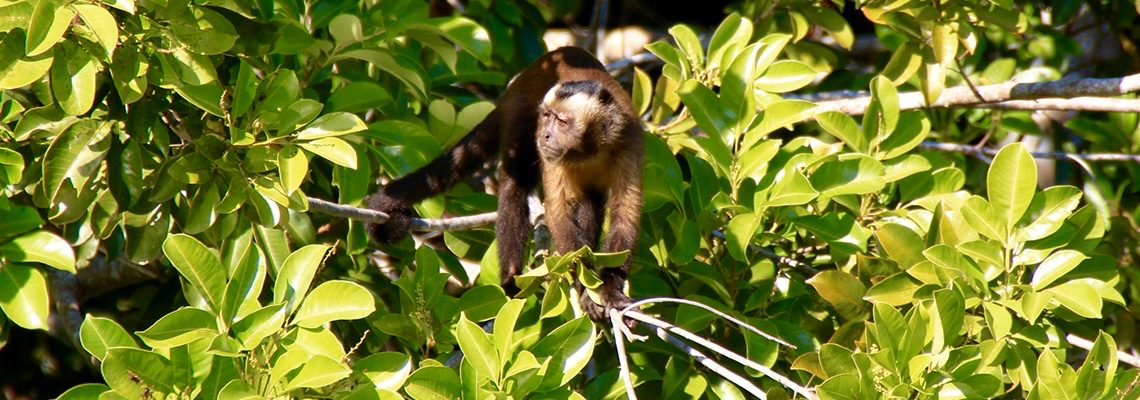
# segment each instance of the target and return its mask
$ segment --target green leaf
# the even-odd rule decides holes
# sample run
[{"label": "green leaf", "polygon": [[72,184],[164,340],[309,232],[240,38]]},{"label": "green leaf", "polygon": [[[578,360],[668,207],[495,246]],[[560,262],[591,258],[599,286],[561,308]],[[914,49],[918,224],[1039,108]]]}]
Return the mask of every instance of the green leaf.
[{"label": "green leaf", "polygon": [[1116,376],[1118,360],[1115,341],[1112,336],[1100,330],[1098,336],[1080,368],[1077,372],[1076,387],[1076,395],[1081,398],[1097,398],[1107,395]]},{"label": "green leaf", "polygon": [[894,307],[898,307],[909,304],[915,301],[914,293],[920,288],[919,283],[905,273],[896,273],[876,283],[868,290],[864,296],[865,300],[877,303],[883,303]]},{"label": "green leaf", "polygon": [[488,335],[477,325],[469,320],[465,316],[461,316],[457,326],[456,337],[460,347],[464,354],[464,358],[480,375],[489,377],[494,382],[498,382],[501,376],[502,366],[498,351]]},{"label": "green leaf", "polygon": [[231,49],[239,38],[239,34],[229,19],[217,12],[205,7],[190,6],[187,11],[168,21],[170,31],[180,44],[185,46],[189,51],[199,54],[210,55],[221,54]]},{"label": "green leaf", "polygon": [[903,225],[895,223],[887,223],[879,226],[875,234],[880,244],[891,260],[895,261],[901,269],[907,269],[924,260],[923,250],[926,246],[922,237],[911,229]]},{"label": "green leaf", "polygon": [[739,49],[745,47],[752,36],[753,28],[751,21],[734,12],[723,20],[712,36],[709,43],[706,69],[727,71],[719,67],[723,64],[727,64],[731,61],[730,57],[735,55]]},{"label": "green leaf", "polygon": [[941,289],[934,293],[934,303],[930,309],[934,331],[932,342],[932,351],[936,353],[943,351],[953,344],[959,337],[959,332],[964,322],[965,306],[963,296],[953,289]]},{"label": "green leaf", "polygon": [[13,239],[6,244],[0,246],[0,256],[6,257],[9,261],[20,262],[38,262],[63,271],[76,273],[74,252],[69,243],[55,234],[45,231],[36,231]]},{"label": "green leaf", "polygon": [[[29,57],[25,56],[23,31],[17,30],[5,35],[0,43],[0,89],[14,89],[24,87],[38,80],[48,72],[53,63],[54,57],[54,52],[44,52],[38,55]],[[50,106],[53,110],[57,107]]]},{"label": "green leaf", "polygon": [[[728,125],[726,130],[707,132],[711,134],[715,132],[726,143],[731,147],[738,141],[739,137],[747,128],[756,116],[756,96],[754,90],[756,77],[760,72],[755,61],[762,47],[761,43],[753,43],[736,56],[726,72],[722,77],[719,93],[719,105]],[[682,94],[682,101],[686,100]]]},{"label": "green leaf", "polygon": [[309,140],[342,135],[366,130],[368,128],[361,119],[353,114],[345,112],[334,112],[321,116],[296,134],[297,140]]},{"label": "green leaf", "polygon": [[1072,214],[1073,210],[1078,206],[1082,193],[1079,189],[1071,186],[1054,186],[1046,189],[1034,196],[1016,232],[1019,241],[1029,241],[1042,239],[1056,232]]},{"label": "green leaf", "polygon": [[886,183],[881,179],[885,169],[879,161],[865,155],[853,154],[844,154],[835,159],[824,162],[809,178],[813,188],[819,191],[821,197],[829,198],[849,194],[865,194],[880,191]]},{"label": "green leaf", "polygon": [[735,259],[741,261],[748,261],[748,253],[747,248],[756,232],[759,228],[762,221],[762,217],[752,213],[744,213],[736,216],[731,219],[725,231],[726,239],[726,244],[730,255]]},{"label": "green leaf", "polygon": [[169,348],[179,346],[217,333],[216,317],[211,312],[191,307],[183,307],[165,315],[144,331],[137,332],[138,336],[149,346],[153,348]]},{"label": "green leaf", "polygon": [[0,308],[9,320],[26,329],[48,330],[49,302],[46,278],[40,270],[24,265],[12,263],[0,264]]},{"label": "green leaf", "polygon": [[878,146],[881,155],[881,159],[885,160],[892,159],[912,150],[922,142],[928,135],[931,127],[930,122],[926,117],[924,113],[920,111],[909,111],[901,113],[896,127]]},{"label": "green leaf", "polygon": [[231,329],[234,334],[242,343],[241,350],[249,350],[256,347],[267,337],[281,330],[286,318],[288,314],[284,304],[274,304],[259,309],[247,315],[232,325]]},{"label": "green leaf", "polygon": [[839,12],[831,8],[823,7],[804,7],[796,9],[799,11],[815,25],[817,25],[827,31],[835,40],[838,45],[850,52],[854,43],[854,35],[850,26]]},{"label": "green leaf", "polygon": [[70,25],[75,14],[74,8],[64,6],[59,0],[45,0],[36,2],[36,6],[31,16],[27,30],[27,34],[25,46],[27,56],[32,57],[50,50],[62,37]]},{"label": "green leaf", "polygon": [[782,60],[772,63],[766,71],[755,80],[756,89],[762,90],[773,93],[784,93],[794,91],[800,89],[814,81],[819,74],[812,68],[803,62],[795,60]]},{"label": "green leaf", "polygon": [[649,76],[639,68],[634,67],[634,78],[633,87],[631,93],[633,109],[636,115],[644,115],[648,110],[652,100],[652,96],[653,84]]},{"label": "green leaf", "polygon": [[674,39],[682,53],[694,69],[702,69],[704,58],[703,47],[695,32],[689,26],[682,24],[678,24],[673,26],[669,29],[669,33]]},{"label": "green leaf", "polygon": [[329,24],[329,32],[336,42],[338,46],[345,47],[351,44],[357,43],[363,40],[363,29],[361,21],[357,16],[350,14],[339,14],[332,19]]},{"label": "green leaf", "polygon": [[474,21],[463,17],[443,17],[430,19],[429,23],[440,30],[447,38],[484,63],[490,63],[492,52],[492,40],[486,29]]},{"label": "green leaf", "polygon": [[138,347],[136,343],[129,333],[113,320],[101,317],[97,317],[87,314],[80,328],[80,342],[84,349],[101,362],[105,357],[108,349],[116,347]]},{"label": "green leaf", "polygon": [[162,246],[163,252],[175,268],[206,300],[212,310],[218,310],[225,291],[226,279],[226,270],[217,255],[192,236],[181,234],[173,234],[166,238]]},{"label": "green leaf", "polygon": [[691,113],[698,126],[710,136],[719,138],[729,133],[729,127],[732,120],[726,114],[720,103],[719,97],[713,91],[695,80],[689,80],[682,84],[677,93]]},{"label": "green leaf", "polygon": [[430,365],[419,368],[409,376],[403,389],[412,399],[419,400],[456,399],[460,398],[461,386],[459,378],[452,369],[437,365]]},{"label": "green leaf", "polygon": [[195,106],[212,115],[218,117],[224,117],[225,112],[221,107],[223,91],[216,81],[212,81],[200,85],[186,84],[174,88],[175,92]]},{"label": "green leaf", "polygon": [[411,374],[413,366],[411,358],[406,354],[395,352],[383,352],[370,355],[353,363],[353,370],[361,373],[377,388],[396,391],[400,389]]},{"label": "green leaf", "polygon": [[117,23],[112,14],[104,8],[90,4],[73,4],[72,7],[77,11],[85,26],[90,31],[90,35],[94,42],[98,43],[104,49],[103,59],[110,59],[114,51],[118,44],[119,32]]},{"label": "green leaf", "polygon": [[247,382],[239,379],[233,379],[224,385],[218,393],[218,398],[241,400],[260,400],[264,398]]},{"label": "green leaf", "polygon": [[100,395],[111,390],[110,386],[100,383],[85,383],[70,388],[56,398],[56,400],[80,400],[101,398]]},{"label": "green leaf", "polygon": [[[987,190],[989,201],[1005,227],[1012,227],[1023,215],[1028,208],[1034,196],[1037,180],[1037,174],[1036,165],[1032,157],[1021,142],[1017,142],[1006,146],[995,156],[987,174]],[[999,239],[1004,242],[1005,238]]]},{"label": "green leaf", "polygon": [[164,393],[173,393],[174,389],[171,385],[173,378],[173,373],[170,361],[166,358],[154,352],[128,347],[110,348],[102,365],[102,374],[107,383],[119,394],[128,398],[143,398],[148,396],[165,397]]},{"label": "green leaf", "polygon": [[595,346],[596,332],[592,323],[586,317],[580,317],[564,324],[555,329],[536,343],[531,350],[536,357],[553,357],[558,361],[547,374],[546,379],[555,379],[556,386],[563,386],[577,375],[586,365],[590,359]]},{"label": "green leaf", "polygon": [[505,295],[501,287],[494,285],[479,285],[465,292],[460,298],[458,302],[459,311],[463,312],[473,321],[479,322],[494,318],[508,300]]},{"label": "green leaf", "polygon": [[783,177],[776,181],[767,202],[763,205],[770,207],[794,205],[802,205],[816,198],[820,194],[812,186],[811,182],[808,179],[800,170],[794,166],[790,166],[784,170]]},{"label": "green leaf", "polygon": [[791,126],[791,124],[800,122],[813,116],[814,103],[801,100],[779,100],[766,105],[761,116],[761,121],[757,126],[746,133],[742,148],[750,148],[770,133],[778,129]]},{"label": "green leaf", "polygon": [[1012,318],[1008,310],[1003,306],[997,303],[991,302],[983,302],[986,324],[995,340],[1004,340],[1011,330],[1012,324]]},{"label": "green leaf", "polygon": [[1047,293],[1053,295],[1054,299],[1062,306],[1077,314],[1086,318],[1097,319],[1101,318],[1101,309],[1103,305],[1102,297],[1098,292],[1097,288],[1087,278],[1068,281],[1042,291],[1042,293]]},{"label": "green leaf", "polygon": [[1077,251],[1071,250],[1060,250],[1052,254],[1039,264],[1034,271],[1030,285],[1035,290],[1040,290],[1046,288],[1058,279],[1064,276],[1074,269],[1082,262],[1089,257]]},{"label": "green leaf", "polygon": [[890,80],[892,84],[898,86],[907,82],[919,69],[922,65],[922,57],[916,44],[909,42],[905,42],[893,52],[889,61],[880,73],[880,75]]},{"label": "green leaf", "polygon": [[101,165],[100,161],[106,156],[109,145],[108,139],[109,126],[93,120],[84,120],[72,125],[54,139],[44,155],[42,184],[44,189],[44,197],[55,204],[65,180],[70,180],[74,188],[85,188],[88,182],[97,172]]},{"label": "green leaf", "polygon": [[1031,323],[1035,323],[1037,319],[1044,310],[1054,298],[1051,294],[1047,293],[1035,292],[1029,291],[1022,297],[1020,306],[1018,310],[1026,321]]},{"label": "green leaf", "polygon": [[963,215],[968,223],[981,234],[993,240],[1004,242],[1006,238],[1004,233],[1008,227],[993,208],[987,200],[975,195],[967,199],[961,210]]},{"label": "green leaf", "polygon": [[937,104],[938,99],[945,88],[945,73],[943,68],[940,64],[934,63],[926,62],[920,70],[923,74],[920,80],[922,94],[927,105]]},{"label": "green leaf", "polygon": [[278,159],[277,166],[286,195],[291,195],[298,190],[309,172],[307,156],[296,147],[291,145],[287,145],[282,147],[278,154]]},{"label": "green leaf", "polygon": [[294,131],[301,126],[312,122],[320,113],[324,107],[321,103],[311,99],[301,99],[294,102],[278,113],[278,118],[275,124],[271,129],[276,131],[278,135],[289,133]]},{"label": "green leaf", "polygon": [[514,333],[518,317],[522,312],[526,302],[520,299],[511,299],[501,308],[496,317],[492,335],[493,345],[498,351],[498,359],[501,360],[500,365],[500,370],[505,362],[510,359],[512,355],[512,348],[514,344]]},{"label": "green leaf", "polygon": [[291,323],[308,328],[314,328],[336,320],[349,320],[363,318],[375,311],[375,300],[369,291],[358,284],[349,281],[335,280],[323,283],[315,288],[304,300],[293,319]]},{"label": "green leaf", "polygon": [[323,355],[315,355],[310,359],[301,364],[301,366],[291,371],[284,376],[287,380],[284,386],[283,390],[290,390],[298,388],[319,388],[331,385],[339,381],[348,377],[352,372],[349,368],[338,361]]},{"label": "green leaf", "polygon": [[1030,397],[1049,399],[1075,399],[1076,389],[1075,385],[1076,376],[1071,366],[1060,362],[1052,351],[1046,350],[1041,352],[1037,362],[1037,378]]},{"label": "green leaf", "polygon": [[387,90],[373,82],[359,81],[353,81],[333,91],[324,104],[329,112],[346,112],[350,113],[363,112],[370,109],[378,109],[390,103],[392,99]]},{"label": "green leaf", "polygon": [[946,23],[936,23],[931,26],[931,40],[935,58],[942,66],[950,66],[954,64],[955,57],[957,52],[958,38],[951,25]]},{"label": "green leaf", "polygon": [[303,148],[321,157],[338,165],[352,169],[357,169],[357,155],[353,147],[343,140],[336,137],[323,137],[318,139],[307,142],[297,143]]},{"label": "green leaf", "polygon": [[412,61],[401,57],[395,57],[382,51],[370,49],[360,49],[343,53],[341,57],[359,59],[370,63],[401,81],[405,87],[412,89],[417,98],[422,99],[427,98],[426,90],[427,86],[424,72],[420,66]]},{"label": "green leaf", "polygon": [[867,316],[863,298],[866,292],[866,287],[853,276],[847,273],[839,271],[821,271],[820,273],[808,279],[807,283],[812,286],[821,297],[835,308],[840,315],[849,320],[864,320]]},{"label": "green leaf", "polygon": [[842,141],[855,151],[867,154],[870,138],[864,136],[864,132],[860,130],[854,119],[847,114],[835,111],[828,111],[814,115],[816,121],[823,130]]},{"label": "green leaf", "polygon": [[290,254],[285,260],[276,278],[273,291],[273,303],[287,303],[286,308],[291,311],[297,303],[304,299],[317,270],[323,262],[330,247],[325,245],[308,245]]},{"label": "green leaf", "polygon": [[897,89],[889,80],[881,76],[875,76],[870,83],[872,102],[869,106],[864,117],[863,124],[864,135],[873,140],[881,140],[894,132],[897,126],[900,114]]}]

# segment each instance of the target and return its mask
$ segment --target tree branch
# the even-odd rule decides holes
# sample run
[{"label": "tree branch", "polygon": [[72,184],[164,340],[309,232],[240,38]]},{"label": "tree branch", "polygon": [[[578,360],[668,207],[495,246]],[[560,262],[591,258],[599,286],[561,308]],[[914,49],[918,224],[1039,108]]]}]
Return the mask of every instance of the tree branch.
[{"label": "tree branch", "polygon": [[[1094,344],[1094,343],[1086,339],[1071,334],[1066,335],[1066,341],[1073,346],[1083,349],[1090,352]],[[1134,367],[1140,368],[1140,358],[1130,354],[1117,350],[1115,351],[1119,361],[1130,365]]]},{"label": "tree branch", "polygon": [[[1084,106],[1071,102],[1058,102],[1054,100],[1084,97],[1106,97],[1122,95],[1140,90],[1140,73],[1128,76],[1112,78],[1066,78],[1054,81],[1027,83],[1017,83],[1013,82],[992,85],[976,86],[977,94],[965,85],[946,89],[941,94],[937,101],[928,106],[938,108],[961,107],[983,107],[992,106],[998,108],[1026,107],[1034,103],[1039,103],[1049,107],[1058,107],[1062,105],[1082,107],[1087,111],[1114,111],[1094,108],[1095,104]],[[870,102],[870,96],[861,96],[854,98],[818,102],[816,112],[836,111],[851,115],[861,115],[865,112]],[[919,109],[928,107],[920,91],[899,93],[899,106],[901,110]],[[1008,102],[1016,100],[1038,100],[1035,102]],[[1098,100],[1101,105],[1108,102]],[[1118,108],[1124,106],[1112,105]]]},{"label": "tree branch", "polygon": [[624,316],[639,321],[653,329],[659,337],[685,352],[711,370],[719,374],[747,391],[754,396],[764,399],[764,392],[746,379],[724,367],[695,349],[673,336],[675,334],[735,361],[749,368],[755,369],[796,393],[809,399],[817,399],[814,390],[803,386],[780,374],[754,361],[748,359],[700,336],[669,323],[637,311],[627,308],[620,313]]},{"label": "tree branch", "polygon": [[[492,212],[475,215],[440,219],[413,218],[411,222],[412,229],[418,231],[442,231],[465,230],[494,224],[497,213]],[[370,223],[385,223],[389,217],[386,213],[374,210],[343,205],[312,197],[307,197],[310,210],[320,212],[328,215],[352,219]]]},{"label": "tree branch", "polygon": [[[1128,154],[1106,153],[1096,153],[1080,154],[1060,152],[1030,152],[1031,156],[1035,158],[1062,159],[1089,161],[1128,162],[1140,163],[1140,155]],[[999,149],[981,148],[969,145],[924,141],[919,146],[925,149],[949,152],[956,152],[976,157],[981,156],[993,157],[998,153]]]}]

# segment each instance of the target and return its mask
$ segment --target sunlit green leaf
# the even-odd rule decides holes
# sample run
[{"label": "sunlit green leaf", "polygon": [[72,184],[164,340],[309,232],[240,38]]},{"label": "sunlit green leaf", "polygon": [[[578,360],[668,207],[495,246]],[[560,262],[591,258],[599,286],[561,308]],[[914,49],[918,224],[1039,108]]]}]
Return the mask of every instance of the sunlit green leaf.
[{"label": "sunlit green leaf", "polygon": [[13,262],[39,262],[60,270],[75,273],[75,255],[71,246],[68,242],[56,235],[46,231],[37,231],[12,239],[7,243],[0,246],[0,255]]},{"label": "sunlit green leaf", "polygon": [[13,263],[2,263],[0,267],[0,308],[9,320],[26,329],[48,330],[49,302],[47,281],[44,275],[40,270],[24,265]]},{"label": "sunlit green leaf", "polygon": [[363,318],[375,311],[374,299],[371,293],[358,284],[349,281],[336,280],[323,283],[308,294],[293,318],[292,323],[304,327],[317,327],[336,320],[347,320]]}]

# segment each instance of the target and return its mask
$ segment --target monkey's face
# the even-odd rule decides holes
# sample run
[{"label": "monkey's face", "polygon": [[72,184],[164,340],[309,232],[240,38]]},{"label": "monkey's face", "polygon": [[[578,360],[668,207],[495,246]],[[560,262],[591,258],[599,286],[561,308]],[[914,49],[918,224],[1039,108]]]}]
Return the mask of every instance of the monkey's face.
[{"label": "monkey's face", "polygon": [[572,162],[591,158],[597,151],[600,131],[604,129],[606,114],[606,105],[600,93],[607,93],[594,81],[574,81],[557,85],[548,92],[538,110],[537,139],[538,149],[543,159],[549,162]]}]

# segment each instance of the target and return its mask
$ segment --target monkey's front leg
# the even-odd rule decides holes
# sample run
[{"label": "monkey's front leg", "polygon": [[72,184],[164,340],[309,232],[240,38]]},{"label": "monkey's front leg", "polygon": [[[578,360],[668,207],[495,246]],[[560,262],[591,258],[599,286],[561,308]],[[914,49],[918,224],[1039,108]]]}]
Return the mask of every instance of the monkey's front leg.
[{"label": "monkey's front leg", "polygon": [[[610,222],[603,248],[603,252],[629,252],[625,261],[621,266],[600,269],[599,273],[602,283],[599,291],[603,302],[601,313],[607,318],[609,309],[623,309],[633,303],[624,291],[640,232],[640,221],[642,198],[640,183],[640,167],[625,169],[628,173],[619,179],[610,193],[607,203]],[[631,328],[635,325],[635,320],[625,320]]]}]

